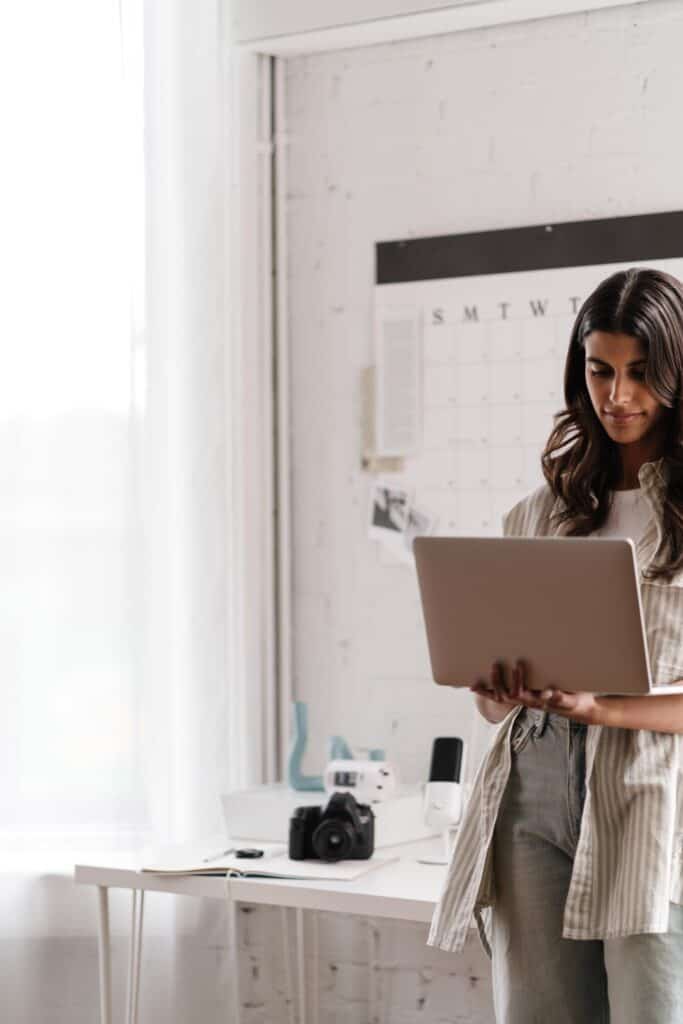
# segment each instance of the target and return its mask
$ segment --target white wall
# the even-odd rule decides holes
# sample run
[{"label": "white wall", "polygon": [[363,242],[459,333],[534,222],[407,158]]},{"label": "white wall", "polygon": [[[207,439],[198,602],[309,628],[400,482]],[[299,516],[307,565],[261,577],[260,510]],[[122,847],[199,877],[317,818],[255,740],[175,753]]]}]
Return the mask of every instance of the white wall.
[{"label": "white wall", "polygon": [[[325,736],[337,731],[353,742],[387,746],[410,778],[425,777],[432,734],[470,728],[469,696],[440,691],[430,682],[414,581],[409,570],[385,566],[365,530],[369,477],[360,470],[359,374],[372,360],[370,321],[375,240],[676,209],[683,205],[683,142],[680,131],[682,5],[674,0],[659,0],[642,7],[621,8],[417,41],[291,60],[287,75],[289,282],[292,344],[295,662],[295,696],[309,702],[313,741],[304,767],[311,772],[321,769]],[[388,1001],[382,1020],[394,1023],[492,1021],[487,963],[473,946],[468,956],[432,958],[416,939],[416,929],[382,927],[380,941],[380,971]],[[339,987],[340,970],[352,970],[354,956],[332,929],[324,949],[322,969],[328,981],[326,1021],[367,1020],[363,979]],[[256,1020],[278,1020],[275,993],[262,992]]]},{"label": "white wall", "polygon": [[374,243],[378,240],[680,208],[683,201],[683,144],[679,130],[683,67],[679,58],[683,5],[667,0],[640,8],[624,8],[380,47],[291,60],[287,74],[289,275],[292,382],[295,632],[295,695],[310,703],[313,742],[305,767],[320,769],[326,736],[339,731],[353,742],[387,746],[410,779],[424,777],[432,734],[447,727],[458,733],[469,720],[470,695],[441,691],[431,683],[414,578],[409,569],[385,566],[366,530],[369,477],[359,466],[360,369],[372,362],[371,313]]}]

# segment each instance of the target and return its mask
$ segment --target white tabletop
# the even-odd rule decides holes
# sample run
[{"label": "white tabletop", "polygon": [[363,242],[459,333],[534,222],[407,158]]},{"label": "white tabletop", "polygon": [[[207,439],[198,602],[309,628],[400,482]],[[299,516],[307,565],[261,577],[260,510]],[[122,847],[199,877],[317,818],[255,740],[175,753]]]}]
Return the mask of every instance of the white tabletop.
[{"label": "white tabletop", "polygon": [[368,872],[353,882],[250,878],[232,878],[227,882],[225,876],[168,876],[139,871],[139,860],[129,855],[113,855],[97,863],[79,864],[75,866],[75,881],[80,884],[90,884],[105,887],[139,889],[200,897],[225,899],[229,883],[231,896],[235,901],[329,911],[421,922],[429,922],[445,876],[446,866],[419,863],[418,857],[440,856],[442,849],[440,838],[409,843],[381,850],[382,855],[395,855],[398,859]]}]

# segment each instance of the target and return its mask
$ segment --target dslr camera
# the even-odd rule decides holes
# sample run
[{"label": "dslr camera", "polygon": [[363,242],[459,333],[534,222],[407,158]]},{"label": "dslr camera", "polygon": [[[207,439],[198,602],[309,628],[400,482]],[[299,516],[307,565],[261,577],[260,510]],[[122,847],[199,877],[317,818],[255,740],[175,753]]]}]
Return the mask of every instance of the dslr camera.
[{"label": "dslr camera", "polygon": [[374,815],[369,805],[357,803],[353,795],[348,793],[333,793],[326,806],[303,806],[295,809],[290,819],[289,836],[289,857],[294,860],[317,859],[328,862],[334,862],[344,859],[369,859],[374,851]]}]

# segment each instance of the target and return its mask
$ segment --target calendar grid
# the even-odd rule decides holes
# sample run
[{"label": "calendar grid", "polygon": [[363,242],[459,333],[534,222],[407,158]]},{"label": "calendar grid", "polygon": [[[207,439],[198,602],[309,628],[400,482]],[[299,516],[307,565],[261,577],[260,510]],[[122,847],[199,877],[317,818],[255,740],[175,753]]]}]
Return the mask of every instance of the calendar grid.
[{"label": "calendar grid", "polygon": [[[634,264],[615,263],[610,265],[576,266],[510,273],[394,283],[375,287],[376,320],[410,310],[415,322],[421,323],[421,445],[404,459],[403,481],[414,493],[416,503],[435,517],[437,532],[443,535],[499,536],[503,514],[544,480],[539,459],[551,430],[554,416],[564,408],[563,381],[565,360],[574,321],[582,300],[609,274]],[[665,259],[643,263],[683,277],[683,259]]]}]

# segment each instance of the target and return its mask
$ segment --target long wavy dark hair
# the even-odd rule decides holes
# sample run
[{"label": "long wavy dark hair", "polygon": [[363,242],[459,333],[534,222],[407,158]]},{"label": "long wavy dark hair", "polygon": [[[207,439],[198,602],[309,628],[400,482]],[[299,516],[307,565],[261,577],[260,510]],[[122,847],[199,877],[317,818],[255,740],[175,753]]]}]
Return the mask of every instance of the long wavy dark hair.
[{"label": "long wavy dark hair", "polygon": [[593,408],[585,380],[585,338],[593,331],[626,334],[641,341],[647,352],[645,384],[667,410],[668,429],[662,455],[668,471],[662,511],[662,540],[646,578],[670,578],[683,567],[683,424],[681,394],[683,383],[683,284],[671,275],[651,269],[632,269],[615,273],[601,283],[583,303],[572,330],[564,373],[564,393],[566,408],[554,417],[555,424],[541,458],[542,470],[552,492],[565,503],[555,522],[567,524],[564,532],[571,536],[584,536],[601,527],[608,517],[612,490],[619,479],[621,468],[618,447],[608,436]]}]

